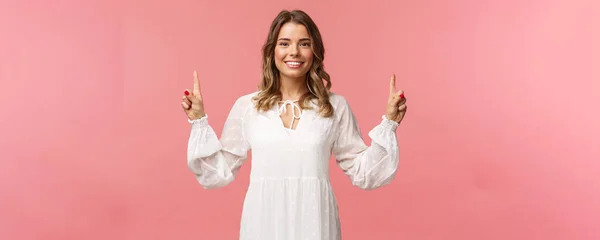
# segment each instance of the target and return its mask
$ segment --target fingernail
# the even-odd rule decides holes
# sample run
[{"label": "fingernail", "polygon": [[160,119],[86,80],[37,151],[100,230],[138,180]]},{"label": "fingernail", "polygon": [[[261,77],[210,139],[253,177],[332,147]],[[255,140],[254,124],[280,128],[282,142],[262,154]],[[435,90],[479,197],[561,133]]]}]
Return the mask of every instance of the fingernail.
[{"label": "fingernail", "polygon": [[185,95],[189,95],[189,93],[186,89],[184,92]]},{"label": "fingernail", "polygon": [[400,97],[401,99],[404,98],[404,94],[400,94]]}]

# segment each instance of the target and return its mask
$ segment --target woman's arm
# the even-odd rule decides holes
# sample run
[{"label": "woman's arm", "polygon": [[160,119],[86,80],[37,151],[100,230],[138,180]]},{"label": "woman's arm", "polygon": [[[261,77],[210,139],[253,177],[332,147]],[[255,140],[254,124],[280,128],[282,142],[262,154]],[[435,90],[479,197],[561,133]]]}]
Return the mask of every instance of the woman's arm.
[{"label": "woman's arm", "polygon": [[249,99],[243,98],[239,98],[235,103],[228,116],[223,129],[220,141],[216,134],[208,122],[207,116],[191,121],[192,128],[188,143],[187,158],[188,167],[195,175],[199,183],[206,189],[212,189],[226,186],[233,181],[238,171],[247,158],[250,145],[246,140],[243,129],[244,115],[250,103]]},{"label": "woman's arm", "polygon": [[398,123],[388,119],[384,116],[382,121],[369,132],[369,136],[373,142],[368,147],[363,140],[360,130],[354,115],[348,103],[343,99],[336,111],[339,116],[337,134],[333,148],[333,154],[337,160],[337,164],[350,179],[354,185],[362,189],[374,189],[385,185],[391,182],[395,176],[398,168],[399,158],[399,149],[396,136],[396,130]]}]

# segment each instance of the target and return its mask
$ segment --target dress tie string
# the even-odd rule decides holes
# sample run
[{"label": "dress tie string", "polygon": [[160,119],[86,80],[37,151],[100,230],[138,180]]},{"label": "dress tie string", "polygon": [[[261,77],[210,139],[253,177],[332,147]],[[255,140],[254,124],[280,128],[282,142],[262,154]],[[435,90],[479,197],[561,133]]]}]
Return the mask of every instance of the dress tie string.
[{"label": "dress tie string", "polygon": [[[277,109],[278,111],[278,115],[281,116],[281,114],[286,113],[287,111],[287,107],[285,106],[290,105],[292,108],[292,116],[291,123],[289,129],[292,129],[294,123],[296,119],[300,119],[301,114],[302,110],[300,108],[297,104],[298,100],[287,100],[285,101],[279,101],[280,103],[284,103]],[[298,116],[297,114],[298,111]]]}]

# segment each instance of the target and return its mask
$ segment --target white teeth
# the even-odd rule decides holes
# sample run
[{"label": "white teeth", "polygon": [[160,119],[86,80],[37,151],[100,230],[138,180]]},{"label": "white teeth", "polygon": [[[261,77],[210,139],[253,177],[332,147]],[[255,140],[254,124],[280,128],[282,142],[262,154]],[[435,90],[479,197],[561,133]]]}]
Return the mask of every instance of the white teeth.
[{"label": "white teeth", "polygon": [[300,62],[287,62],[287,64],[295,66],[297,66],[301,64]]}]

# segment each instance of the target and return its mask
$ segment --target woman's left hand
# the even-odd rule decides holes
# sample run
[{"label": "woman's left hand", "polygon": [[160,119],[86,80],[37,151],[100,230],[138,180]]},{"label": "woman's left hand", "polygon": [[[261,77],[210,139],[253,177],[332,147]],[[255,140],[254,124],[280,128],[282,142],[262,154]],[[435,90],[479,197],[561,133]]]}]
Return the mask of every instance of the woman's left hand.
[{"label": "woman's left hand", "polygon": [[404,117],[407,109],[406,103],[406,99],[404,95],[404,91],[402,90],[397,91],[395,86],[396,78],[395,74],[392,74],[390,81],[390,90],[386,112],[387,119],[400,123]]}]

